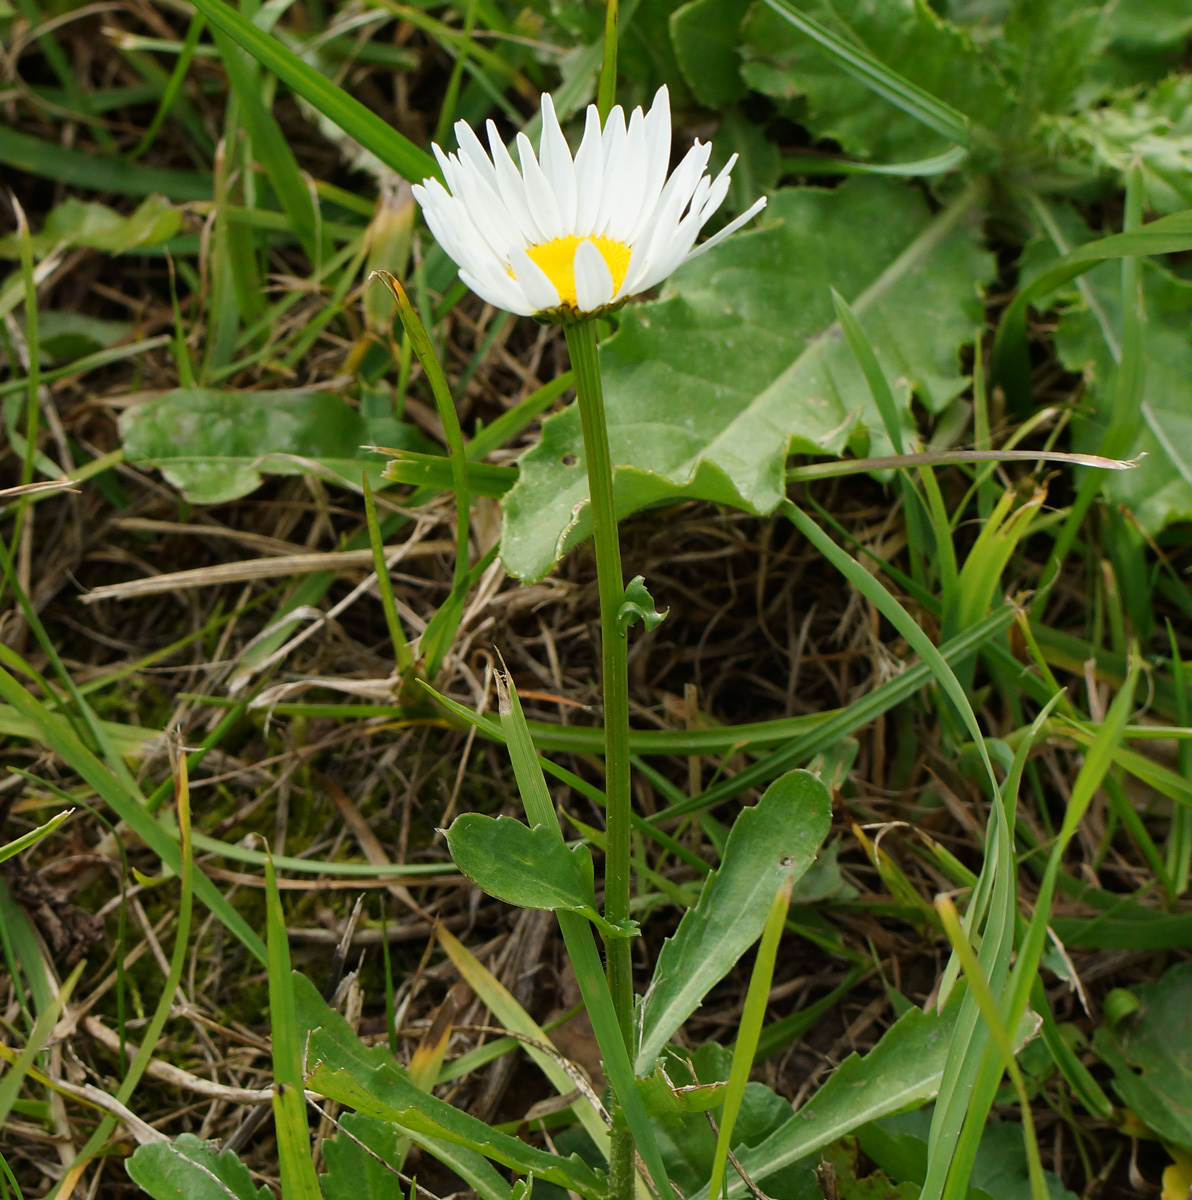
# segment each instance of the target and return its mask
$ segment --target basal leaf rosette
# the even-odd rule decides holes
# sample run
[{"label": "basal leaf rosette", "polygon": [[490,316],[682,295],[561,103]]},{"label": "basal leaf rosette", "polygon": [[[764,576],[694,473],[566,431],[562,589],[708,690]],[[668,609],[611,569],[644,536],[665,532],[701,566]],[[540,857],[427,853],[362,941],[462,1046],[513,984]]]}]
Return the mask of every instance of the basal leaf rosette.
[{"label": "basal leaf rosette", "polygon": [[647,113],[636,107],[627,121],[622,107],[614,107],[602,128],[595,104],[587,108],[584,137],[573,158],[548,93],[541,96],[542,134],[538,155],[524,134],[517,135],[519,170],[492,121],[487,122],[488,153],[466,121],[455,124],[459,150],[451,155],[433,146],[446,184],[429,178],[413,188],[432,233],[458,266],[461,279],[484,300],[500,308],[548,322],[569,323],[613,310],[632,296],[654,287],[680,266],[731,235],[765,206],[764,197],[697,248],[696,238],[728,194],[735,154],[715,178],[706,173],[712,145],[697,140],[668,177],[672,139],[669,94],[662,86]]}]

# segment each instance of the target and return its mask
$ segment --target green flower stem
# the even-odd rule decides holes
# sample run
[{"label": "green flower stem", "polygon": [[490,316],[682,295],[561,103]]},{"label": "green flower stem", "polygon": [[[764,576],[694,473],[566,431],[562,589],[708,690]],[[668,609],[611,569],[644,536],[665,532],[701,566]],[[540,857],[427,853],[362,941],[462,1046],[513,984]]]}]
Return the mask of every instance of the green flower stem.
[{"label": "green flower stem", "polygon": [[[600,605],[603,707],[605,738],[606,842],[605,855],[605,918],[614,924],[629,917],[630,885],[630,821],[631,817],[627,639],[618,619],[624,592],[612,474],[594,323],[590,321],[565,326],[566,339],[575,377],[590,494]],[[608,981],[621,1032],[632,1060],[633,999],[630,940],[616,937],[606,942]],[[632,1187],[632,1137],[619,1123],[614,1128],[613,1163],[619,1184]]]}]

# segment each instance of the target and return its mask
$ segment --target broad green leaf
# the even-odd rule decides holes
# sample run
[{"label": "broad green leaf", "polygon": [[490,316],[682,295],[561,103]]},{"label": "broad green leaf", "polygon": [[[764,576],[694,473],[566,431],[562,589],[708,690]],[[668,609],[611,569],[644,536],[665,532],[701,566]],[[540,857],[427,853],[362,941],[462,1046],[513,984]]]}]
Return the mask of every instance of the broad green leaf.
[{"label": "broad green leaf", "polygon": [[[403,1072],[389,1064],[371,1068],[355,1063],[348,1069],[334,1070],[321,1063],[306,1080],[308,1088],[366,1115],[395,1124],[414,1141],[423,1144],[427,1138],[455,1143],[517,1172],[528,1174],[597,1200],[603,1197],[606,1185],[603,1174],[596,1172],[576,1156],[565,1158],[537,1149],[418,1089]],[[325,1050],[336,1053],[321,1030],[310,1038],[310,1054],[317,1062],[323,1058]]]},{"label": "broad green leaf", "polygon": [[[864,1058],[854,1053],[838,1066],[827,1083],[806,1103],[759,1144],[737,1155],[745,1171],[761,1185],[766,1176],[823,1148],[867,1122],[928,1101],[938,1090],[958,1006],[958,992],[942,1014],[913,1008],[895,1023]],[[746,1192],[741,1180],[727,1180],[728,1196],[737,1198]],[[701,1191],[695,1200],[707,1200],[706,1191]]]},{"label": "broad green leaf", "polygon": [[361,448],[378,442],[401,448],[427,450],[429,444],[410,427],[388,418],[367,419],[343,398],[325,392],[237,392],[198,388],[180,388],[126,410],[119,423],[128,462],[157,468],[194,503],[223,503],[252,492],[266,474],[320,473],[358,487],[361,470],[367,467],[378,477],[385,459]]},{"label": "broad green leaf", "polygon": [[1158,213],[1169,213],[1192,206],[1192,77],[1184,75],[1164,79],[1157,87],[1139,96],[1134,90],[1113,97],[1108,103],[1084,109],[1072,115],[1059,117],[1049,126],[1057,156],[1071,160],[1075,164],[1086,164],[1091,175],[1110,173],[1119,181],[1136,161],[1142,170],[1147,208]]},{"label": "broad green leaf", "polygon": [[[46,217],[40,233],[32,238],[33,249],[40,257],[64,243],[68,246],[84,246],[113,253],[127,252],[139,247],[157,245],[175,236],[181,228],[182,213],[159,194],[146,197],[131,215],[123,215],[106,205],[69,198],[52,210]],[[17,257],[17,234],[0,239],[0,257]]]},{"label": "broad green leaf", "polygon": [[669,23],[671,40],[679,66],[692,92],[702,105],[715,111],[726,108],[745,97],[746,87],[740,73],[740,60],[737,49],[739,28],[744,10],[740,0],[691,0],[671,14]]},{"label": "broad green leaf", "polygon": [[392,1200],[404,1191],[397,1170],[403,1158],[396,1129],[392,1124],[355,1113],[346,1113],[339,1118],[340,1130],[336,1136],[321,1142],[321,1150],[327,1170],[319,1180],[324,1200]]},{"label": "broad green leaf", "polygon": [[1140,1006],[1116,1023],[1098,1028],[1093,1041],[1094,1050],[1114,1072],[1114,1088],[1120,1097],[1160,1138],[1192,1152],[1192,1038],[1188,1037],[1192,1013],[1192,963],[1183,962],[1169,968],[1158,981],[1132,988]]},{"label": "broad green leaf", "polygon": [[135,333],[135,326],[132,322],[110,320],[72,311],[52,311],[38,315],[39,348],[43,367],[58,362],[71,362],[112,346],[117,342]]},{"label": "broad green leaf", "polygon": [[[762,513],[771,511],[786,494],[783,473],[788,453],[887,452],[889,443],[867,385],[835,323],[831,285],[849,300],[889,379],[908,428],[912,392],[933,412],[941,412],[966,385],[956,354],[981,318],[978,287],[993,269],[976,227],[969,225],[970,197],[962,197],[933,218],[919,193],[894,180],[857,177],[832,190],[801,188],[779,191],[766,211],[767,228],[737,236],[677,272],[660,300],[627,310],[616,335],[602,346],[601,361],[618,511],[622,516],[647,506],[686,497],[707,499]],[[510,572],[526,580],[540,577],[591,529],[578,411],[572,406],[544,422],[541,442],[522,458],[518,483],[505,496],[502,559]]]},{"label": "broad green leaf", "polygon": [[796,881],[806,872],[827,835],[831,816],[831,796],[820,780],[806,771],[793,771],[774,781],[756,805],[741,812],[732,826],[720,869],[707,877],[697,905],[685,913],[674,936],[664,943],[641,1010],[641,1040],[635,1068],[640,1076],[651,1071],[664,1046],[714,986],[761,935],[771,903],[788,878]]},{"label": "broad green leaf", "polygon": [[[1107,475],[1102,485],[1109,501],[1129,508],[1147,533],[1157,533],[1172,522],[1192,517],[1192,410],[1189,406],[1188,380],[1192,377],[1192,283],[1147,260],[1141,272],[1145,314],[1142,425],[1126,457],[1144,456],[1134,470]],[[1074,439],[1077,450],[1099,445],[1109,419],[1109,406],[1116,390],[1117,368],[1114,351],[1121,338],[1121,271],[1115,262],[1090,270],[1082,293],[1070,292],[1056,335],[1056,347],[1063,364],[1086,379],[1084,420],[1077,422]],[[1083,242],[1091,234],[1071,213],[1063,218],[1064,229]]]},{"label": "broad green leaf", "polygon": [[248,1169],[233,1152],[217,1153],[211,1144],[185,1132],[172,1142],[164,1141],[142,1145],[126,1161],[126,1169],[130,1178],[154,1200],[238,1200],[272,1200],[272,1194],[266,1185],[255,1186]]},{"label": "broad green leaf", "polygon": [[[941,150],[940,133],[906,111],[877,98],[869,85],[844,70],[840,62],[764,2],[754,3],[742,27],[743,76],[752,88],[786,102],[806,97],[806,111],[798,116],[818,137],[834,139],[853,156],[881,161],[926,158]],[[966,34],[940,16],[923,0],[884,0],[879,5],[860,0],[814,0],[799,7],[803,13],[891,69],[912,85],[968,116],[977,125],[996,129],[1009,105],[1008,90]]]},{"label": "broad green leaf", "polygon": [[518,907],[554,911],[563,910],[581,913],[614,936],[622,932],[607,924],[597,913],[593,865],[589,848],[581,843],[570,848],[559,836],[558,830],[539,825],[532,828],[520,821],[504,815],[495,818],[477,813],[465,813],[456,819],[446,834],[451,855],[458,868],[486,893]]},{"label": "broad green leaf", "polygon": [[1055,297],[1058,289],[1102,263],[1127,257],[1176,253],[1192,249],[1192,210],[1184,210],[1149,223],[1135,231],[1107,236],[1070,250],[1023,286],[1003,315],[997,331],[991,365],[993,378],[1004,386],[1012,403],[1021,407],[1026,404],[1030,394],[1029,364],[1026,336],[1027,309]]}]

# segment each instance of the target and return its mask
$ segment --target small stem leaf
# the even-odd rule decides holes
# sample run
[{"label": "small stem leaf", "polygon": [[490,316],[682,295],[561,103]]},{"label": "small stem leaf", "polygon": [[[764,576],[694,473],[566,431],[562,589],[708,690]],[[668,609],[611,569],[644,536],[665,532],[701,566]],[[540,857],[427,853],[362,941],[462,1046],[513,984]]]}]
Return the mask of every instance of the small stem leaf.
[{"label": "small stem leaf", "polygon": [[625,588],[624,600],[619,610],[617,620],[619,632],[624,636],[633,624],[640,620],[647,631],[657,628],[669,613],[669,608],[658,612],[654,601],[646,587],[642,575],[633,578]]},{"label": "small stem leaf", "polygon": [[593,863],[589,849],[581,843],[569,848],[560,838],[557,830],[541,825],[531,828],[513,818],[502,816],[494,818],[476,813],[465,813],[455,820],[446,835],[451,855],[459,869],[486,893],[518,907],[553,911],[564,910],[580,913],[593,921],[605,936],[620,937],[636,934],[636,923],[628,922],[625,928],[608,923],[597,913]]},{"label": "small stem leaf", "polygon": [[813,862],[830,828],[831,796],[821,780],[805,771],[793,771],[774,781],[757,804],[738,815],[729,837],[720,869],[708,876],[696,907],[686,912],[675,935],[664,944],[641,1012],[642,1036],[636,1066],[639,1075],[651,1071],[665,1044],[698,1006],[711,987],[720,981],[764,930],[770,903],[789,877],[795,883]]}]

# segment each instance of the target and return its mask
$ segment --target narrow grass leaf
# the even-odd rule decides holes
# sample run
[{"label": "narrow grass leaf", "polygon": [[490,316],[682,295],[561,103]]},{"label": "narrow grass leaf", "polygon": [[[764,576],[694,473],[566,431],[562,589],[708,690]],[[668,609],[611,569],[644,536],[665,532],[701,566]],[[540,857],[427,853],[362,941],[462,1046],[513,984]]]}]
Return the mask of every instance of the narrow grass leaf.
[{"label": "narrow grass leaf", "polygon": [[48,821],[11,842],[0,847],[0,863],[30,848],[54,831],[73,815],[74,809],[67,809],[57,814]]},{"label": "narrow grass leaf", "polygon": [[[113,774],[79,739],[63,720],[28,693],[7,671],[0,668],[0,695],[21,716],[39,731],[40,738],[109,805],[119,818],[177,875],[183,872],[183,860],[179,843],[146,811],[139,799],[130,794]],[[199,873],[194,889],[201,900],[263,964],[266,960],[266,946],[210,880]]]},{"label": "narrow grass leaf", "polygon": [[23,1049],[15,1055],[4,1046],[9,1064],[9,1068],[0,1079],[0,1125],[5,1122],[17,1100],[26,1075],[51,1034],[86,964],[80,961],[50,1002],[39,1014]]},{"label": "narrow grass leaf", "polygon": [[221,0],[195,0],[195,6],[213,25],[227,34],[288,86],[403,177],[414,182],[441,175],[435,161],[374,113],[303,61],[275,39]]},{"label": "narrow grass leaf", "polygon": [[757,1046],[764,1022],[778,949],[790,901],[793,878],[788,877],[771,902],[745,998],[724,1101],[708,1190],[711,1197],[719,1196],[736,1121],[754,1061]]},{"label": "narrow grass leaf", "polygon": [[287,929],[272,859],[267,857],[265,868],[270,1030],[274,1079],[273,1112],[278,1144],[283,1193],[288,1200],[322,1200],[310,1152],[310,1137],[305,1103],[302,1056],[292,982]]},{"label": "narrow grass leaf", "polygon": [[[538,1043],[549,1051],[555,1050],[549,1037],[492,973],[446,929],[440,926],[436,933],[440,944],[461,975],[498,1021],[507,1029],[533,1041],[520,1043],[527,1054],[562,1096],[574,1090],[575,1082],[571,1075],[560,1063],[557,1053],[546,1052],[531,1043]],[[609,1140],[608,1131],[593,1105],[585,1098],[572,1106],[577,1117],[607,1162]]]}]

